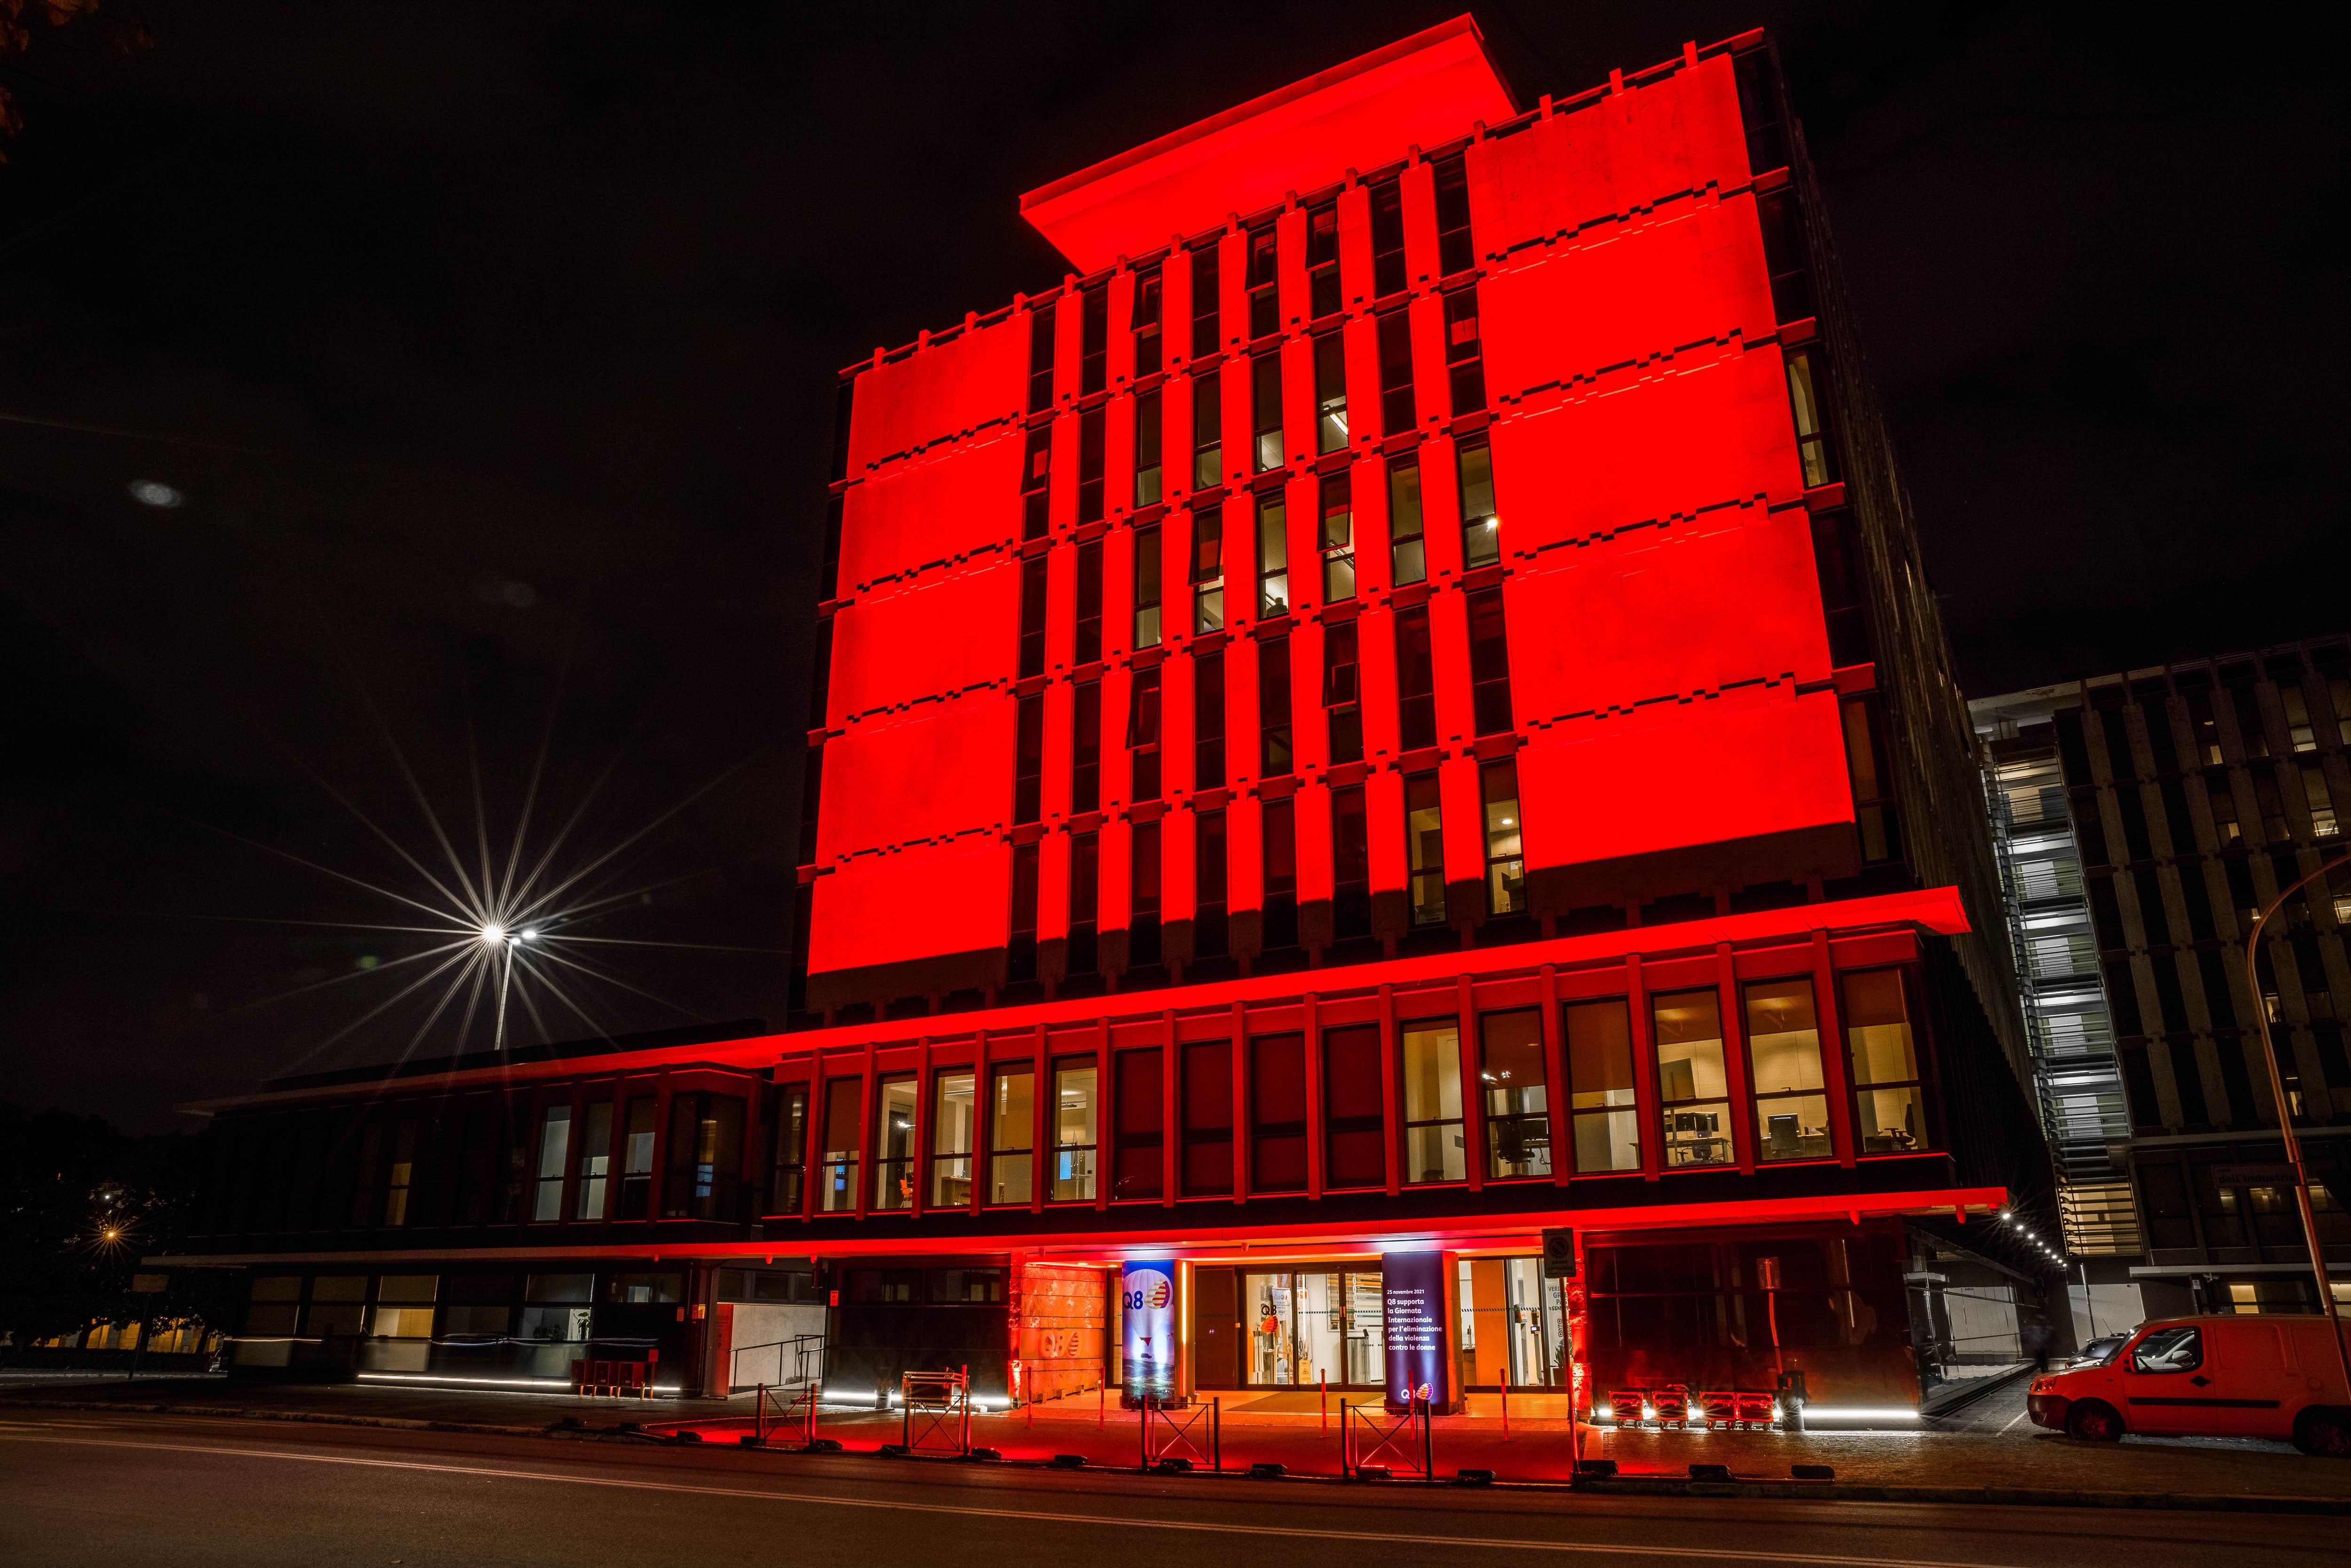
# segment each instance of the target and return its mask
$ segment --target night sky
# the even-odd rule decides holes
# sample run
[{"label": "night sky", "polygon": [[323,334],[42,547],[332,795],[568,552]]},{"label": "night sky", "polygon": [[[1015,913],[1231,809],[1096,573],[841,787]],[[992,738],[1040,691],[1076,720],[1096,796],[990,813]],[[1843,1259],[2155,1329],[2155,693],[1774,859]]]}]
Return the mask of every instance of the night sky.
[{"label": "night sky", "polygon": [[[569,977],[578,1012],[515,1017],[518,1040],[781,1015],[799,757],[833,371],[843,364],[1060,279],[1065,266],[1016,214],[1019,192],[1455,14],[1455,5],[829,7],[566,4],[450,6],[109,0],[149,26],[154,47],[122,57],[81,23],[0,64],[26,123],[0,168],[0,1018],[10,1099],[101,1113],[138,1131],[187,1124],[171,1107],[281,1071],[452,1051],[462,999],[431,1026],[413,1001],[334,1040],[421,968],[395,962],[438,939],[324,923],[432,924],[418,912],[287,857],[417,897],[450,873],[419,798],[476,867],[475,779],[497,872],[546,737],[526,864],[579,812],[551,865],[611,903],[579,933],[669,946],[574,948],[614,979]],[[2345,311],[2338,203],[2345,153],[2331,41],[2254,5],[2052,21],[2031,5],[1517,5],[1475,11],[1522,104],[1763,24],[1779,37],[1970,694],[2342,630]],[[174,507],[133,499],[141,482],[172,486]]]}]

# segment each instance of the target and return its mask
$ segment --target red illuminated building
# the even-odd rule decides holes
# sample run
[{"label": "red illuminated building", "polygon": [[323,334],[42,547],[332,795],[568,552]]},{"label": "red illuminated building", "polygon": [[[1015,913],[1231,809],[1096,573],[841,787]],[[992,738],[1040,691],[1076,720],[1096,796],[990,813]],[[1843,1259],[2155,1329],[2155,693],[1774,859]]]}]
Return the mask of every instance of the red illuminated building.
[{"label": "red illuminated building", "polygon": [[[525,1051],[392,1077],[290,1083],[224,1109],[253,1152],[207,1256],[256,1269],[254,1366],[348,1365],[374,1375],[549,1376],[585,1343],[660,1344],[681,1388],[748,1382],[736,1347],[823,1333],[834,1385],[862,1394],[958,1358],[1021,1396],[1134,1383],[1118,1270],[1143,1259],[1166,1268],[1174,1395],[1271,1385],[1392,1386],[1394,1282],[1409,1268],[1442,1282],[1433,1398],[1479,1387],[1649,1389],[1774,1393],[1792,1367],[1818,1411],[1915,1409],[1913,1260],[1966,1253],[2011,1193],[2049,1191],[2003,946],[1971,736],[1797,133],[1760,33],[1521,108],[1463,17],[1030,192],[1021,208],[1074,269],[1055,286],[853,365],[840,378],[789,1030]],[[296,1199],[255,1172],[310,1143],[345,1152],[326,1196]],[[338,1362],[313,1321],[410,1322],[386,1287],[429,1304],[430,1350],[363,1328]],[[450,1314],[536,1345],[457,1356]],[[1570,1228],[1573,1278],[1544,1277],[1541,1234]]]}]

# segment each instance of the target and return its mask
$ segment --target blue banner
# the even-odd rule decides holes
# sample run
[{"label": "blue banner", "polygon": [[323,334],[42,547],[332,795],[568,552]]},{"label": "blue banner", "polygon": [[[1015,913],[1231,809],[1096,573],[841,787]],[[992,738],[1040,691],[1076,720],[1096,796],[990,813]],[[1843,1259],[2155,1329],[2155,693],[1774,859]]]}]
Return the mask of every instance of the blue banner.
[{"label": "blue banner", "polygon": [[1431,1252],[1388,1252],[1382,1258],[1383,1312],[1386,1368],[1386,1404],[1391,1409],[1405,1410],[1416,1397],[1440,1410],[1450,1405],[1450,1361],[1446,1319],[1445,1254]]},{"label": "blue banner", "polygon": [[1122,1323],[1122,1403],[1132,1408],[1147,1400],[1155,1404],[1172,1402],[1176,1391],[1177,1342],[1176,1266],[1172,1260],[1127,1260],[1123,1266],[1120,1288]]}]

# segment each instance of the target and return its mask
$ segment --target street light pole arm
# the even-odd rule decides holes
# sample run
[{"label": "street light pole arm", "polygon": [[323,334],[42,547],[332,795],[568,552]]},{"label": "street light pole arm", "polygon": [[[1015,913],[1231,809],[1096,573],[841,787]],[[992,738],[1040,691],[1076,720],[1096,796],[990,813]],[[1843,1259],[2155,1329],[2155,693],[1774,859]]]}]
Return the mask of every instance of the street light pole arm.
[{"label": "street light pole arm", "polygon": [[2253,998],[2262,1060],[2270,1082],[2283,1145],[2294,1174],[2299,1211],[2321,1304],[2345,1379],[2346,1390],[2351,1392],[2351,1345],[2346,1345],[2311,1199],[2308,1176],[2270,1032],[2268,1010],[2259,981],[2257,965],[2260,940],[2269,921],[2294,893],[2337,868],[2351,864],[2351,854],[2324,863],[2286,888],[2257,915],[2248,937],[2244,965],[2249,989]]}]

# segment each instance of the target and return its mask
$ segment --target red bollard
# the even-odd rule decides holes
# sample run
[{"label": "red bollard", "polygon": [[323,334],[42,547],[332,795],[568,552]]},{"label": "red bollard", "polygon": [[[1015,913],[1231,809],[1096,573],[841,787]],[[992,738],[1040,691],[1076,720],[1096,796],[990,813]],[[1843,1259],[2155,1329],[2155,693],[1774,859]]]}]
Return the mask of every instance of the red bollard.
[{"label": "red bollard", "polygon": [[1508,1397],[1510,1390],[1507,1369],[1503,1369],[1500,1380],[1500,1399],[1503,1434],[1506,1442],[1510,1441],[1510,1425],[1508,1403]]},{"label": "red bollard", "polygon": [[1327,1387],[1327,1377],[1322,1369],[1318,1369],[1318,1387],[1320,1397],[1322,1431],[1326,1437],[1329,1429]]}]

